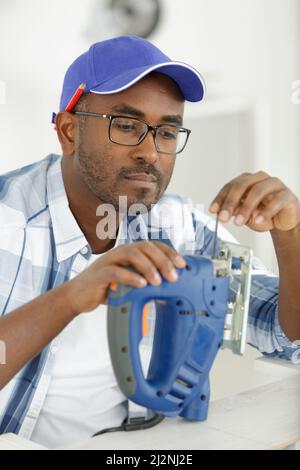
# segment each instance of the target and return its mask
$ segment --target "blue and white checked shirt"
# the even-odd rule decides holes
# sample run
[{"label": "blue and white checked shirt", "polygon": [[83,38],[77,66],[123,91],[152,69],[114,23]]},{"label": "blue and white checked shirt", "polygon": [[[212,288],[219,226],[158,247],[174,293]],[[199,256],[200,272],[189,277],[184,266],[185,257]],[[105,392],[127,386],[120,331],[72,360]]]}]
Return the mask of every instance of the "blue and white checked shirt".
[{"label": "blue and white checked shirt", "polygon": [[[91,249],[69,208],[61,171],[61,156],[51,155],[41,161],[0,176],[0,314],[5,315],[29,301],[68,280],[72,266],[79,273],[85,268],[91,255]],[[211,255],[213,235],[213,220],[201,211],[194,208],[190,200],[177,195],[164,195],[152,210],[150,224],[146,214],[130,219],[134,224],[122,222],[120,229],[122,232],[121,243],[129,243],[138,239],[154,238],[154,234],[160,239],[167,239],[181,254],[194,253]],[[59,346],[56,337],[41,353],[27,364],[23,368],[0,393],[0,433],[12,432],[17,433],[26,438],[30,438],[44,401],[51,378],[51,370],[56,351]],[[262,265],[256,259],[253,264],[254,275],[252,280],[248,334],[249,343],[266,355],[282,357],[299,363],[300,348],[288,340],[281,329],[278,320],[278,278],[262,271]],[[221,226],[219,236],[226,241],[234,241],[233,237]],[[168,217],[162,216],[162,208],[167,209]]]}]

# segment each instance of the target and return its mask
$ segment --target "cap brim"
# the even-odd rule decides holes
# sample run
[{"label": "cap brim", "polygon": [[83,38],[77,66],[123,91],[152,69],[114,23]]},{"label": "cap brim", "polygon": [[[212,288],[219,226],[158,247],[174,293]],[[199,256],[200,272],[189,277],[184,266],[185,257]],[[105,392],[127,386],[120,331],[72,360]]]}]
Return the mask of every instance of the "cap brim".
[{"label": "cap brim", "polygon": [[89,91],[98,94],[111,94],[120,92],[127,89],[152,72],[156,71],[165,74],[175,81],[179,87],[186,101],[196,102],[200,101],[204,98],[206,89],[204,80],[197,70],[185,63],[172,61],[164,63],[132,69],[123,74],[101,84],[93,86]]}]

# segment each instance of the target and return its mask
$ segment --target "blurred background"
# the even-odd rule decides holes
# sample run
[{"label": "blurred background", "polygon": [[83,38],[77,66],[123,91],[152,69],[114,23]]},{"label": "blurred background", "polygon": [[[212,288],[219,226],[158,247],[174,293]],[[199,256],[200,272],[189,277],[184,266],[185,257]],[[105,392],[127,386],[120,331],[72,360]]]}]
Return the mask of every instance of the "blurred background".
[{"label": "blurred background", "polygon": [[[186,152],[178,157],[169,192],[178,192],[191,197],[197,205],[203,203],[206,208],[219,189],[232,178],[243,172],[263,170],[274,176],[279,176],[299,197],[300,117],[300,53],[300,0],[172,0],[21,0],[0,0],[0,173],[7,171],[43,158],[51,152],[61,152],[50,121],[52,111],[57,111],[64,73],[71,62],[94,42],[117,35],[134,34],[146,37],[174,59],[192,64],[203,74],[207,85],[207,97],[206,102],[186,105],[185,125],[193,130]],[[258,354],[249,349],[246,363],[224,351],[215,367],[216,377],[226,377],[228,391],[232,384],[250,383],[253,359]],[[232,226],[228,227],[241,243],[251,245],[268,268],[276,272],[277,266],[269,234],[258,234]],[[214,392],[218,396],[223,385]],[[230,368],[235,365],[234,373],[230,373]]]}]

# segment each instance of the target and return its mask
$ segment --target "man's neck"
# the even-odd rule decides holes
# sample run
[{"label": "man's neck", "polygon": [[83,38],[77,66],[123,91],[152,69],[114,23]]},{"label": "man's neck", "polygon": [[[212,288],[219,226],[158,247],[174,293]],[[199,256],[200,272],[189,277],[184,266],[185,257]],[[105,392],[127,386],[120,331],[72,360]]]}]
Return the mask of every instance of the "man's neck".
[{"label": "man's neck", "polygon": [[100,239],[97,235],[96,229],[98,224],[101,220],[101,217],[96,215],[97,207],[101,205],[101,201],[93,195],[87,187],[76,175],[72,170],[71,162],[68,162],[68,157],[62,157],[62,172],[64,184],[69,204],[70,209],[89,244],[94,254],[98,254],[103,253],[112,248],[115,244],[119,228],[118,224],[119,218],[117,213],[116,216],[116,233],[112,235],[115,237],[113,238]]}]

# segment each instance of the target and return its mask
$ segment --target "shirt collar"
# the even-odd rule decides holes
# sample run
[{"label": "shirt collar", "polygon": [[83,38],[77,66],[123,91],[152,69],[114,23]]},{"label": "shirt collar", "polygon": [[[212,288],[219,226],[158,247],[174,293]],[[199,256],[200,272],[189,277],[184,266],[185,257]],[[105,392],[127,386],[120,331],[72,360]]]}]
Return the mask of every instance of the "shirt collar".
[{"label": "shirt collar", "polygon": [[84,235],[70,209],[62,175],[61,162],[61,157],[59,157],[50,167],[47,174],[47,193],[50,216],[51,216],[53,231],[57,257],[58,262],[64,261],[81,250],[83,249],[83,254],[89,257],[91,253],[90,247]]}]

